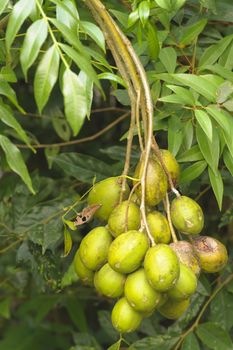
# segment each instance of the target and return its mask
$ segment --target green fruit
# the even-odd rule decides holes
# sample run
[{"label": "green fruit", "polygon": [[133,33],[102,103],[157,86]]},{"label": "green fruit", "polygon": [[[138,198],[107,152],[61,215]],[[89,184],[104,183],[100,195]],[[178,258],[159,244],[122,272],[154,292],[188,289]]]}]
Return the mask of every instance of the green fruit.
[{"label": "green fruit", "polygon": [[170,299],[168,299],[162,306],[158,308],[158,311],[165,317],[169,319],[177,319],[186,311],[189,306],[190,302],[189,299],[179,301]]},{"label": "green fruit", "polygon": [[123,294],[124,290],[124,285],[126,277],[124,275],[117,272],[112,269],[108,263],[106,263],[100,270],[95,273],[94,278],[94,285],[97,291],[102,294],[108,297],[115,298],[119,297]]},{"label": "green fruit", "polygon": [[144,262],[144,266],[147,278],[150,283],[154,289],[161,292],[165,292],[173,287],[177,281],[179,276],[179,262],[177,257],[173,250],[167,245],[163,244],[158,244],[147,251]]},{"label": "green fruit", "polygon": [[[167,169],[171,176],[174,186],[178,185],[180,173],[180,169],[179,165],[176,160],[172,153],[167,150],[163,149],[161,150],[160,150],[163,161]],[[169,184],[168,185],[169,187]]]},{"label": "green fruit", "polygon": [[135,204],[131,202],[127,201],[123,201],[123,202],[115,207],[110,215],[109,219],[108,220],[108,227],[110,231],[115,237],[129,230],[138,230],[140,227],[140,211],[139,207]]},{"label": "green fruit", "polygon": [[201,267],[204,272],[210,273],[214,273],[219,271],[223,269],[227,263],[228,259],[228,254],[226,248],[221,242],[214,238],[206,236],[196,238],[193,243],[193,247],[196,253],[199,258]]},{"label": "green fruit", "polygon": [[80,250],[78,250],[75,255],[74,262],[74,267],[77,274],[80,279],[83,283],[83,284],[93,286],[94,272],[88,269],[83,263],[80,258],[79,251]]},{"label": "green fruit", "polygon": [[112,241],[112,237],[108,230],[104,227],[100,226],[95,228],[88,233],[83,239],[80,245],[79,251],[80,257],[84,265],[89,269],[94,271],[99,269],[103,265],[107,262],[108,250],[110,245]]},{"label": "green fruit", "polygon": [[[122,178],[118,177],[111,177],[106,179],[95,184],[89,193],[88,198],[88,204],[91,205],[98,204],[102,206],[96,211],[94,215],[99,219],[103,221],[108,220],[110,214],[114,208],[119,202],[121,190]],[[123,199],[126,199],[128,197],[130,190],[126,183],[126,190],[123,195]]]},{"label": "green fruit", "polygon": [[133,309],[124,297],[117,301],[117,302],[114,306],[112,312],[111,318],[113,326],[119,333],[125,333],[132,332],[138,328],[142,320],[142,315]]},{"label": "green fruit", "polygon": [[130,304],[135,310],[140,312],[147,313],[153,311],[158,304],[160,300],[160,294],[154,290],[148,282],[146,276],[145,272],[143,268],[142,268],[132,273],[127,277],[124,290],[125,296]]},{"label": "green fruit", "polygon": [[130,273],[136,270],[140,266],[142,262],[146,252],[149,247],[149,242],[147,236],[143,233],[135,230],[131,230],[118,236],[112,243],[110,246],[108,254],[108,261],[111,267],[116,271],[123,273]]},{"label": "green fruit", "polygon": [[181,197],[176,198],[172,201],[171,208],[171,218],[174,225],[178,230],[186,234],[196,234],[200,233],[203,227],[204,223],[204,219],[202,210],[200,206],[195,201],[188,197],[184,196],[179,196]]},{"label": "green fruit", "polygon": [[[149,206],[154,206],[158,204],[164,197],[167,191],[167,179],[165,174],[159,162],[152,157],[149,158],[147,171],[146,178],[146,204]],[[138,164],[135,170],[134,178],[140,179],[142,175],[144,166],[144,162],[142,159]],[[136,187],[135,191],[138,197],[141,198],[141,187],[140,185]],[[137,184],[137,181],[134,181],[134,185]]]},{"label": "green fruit", "polygon": [[196,254],[192,246],[189,242],[185,241],[177,241],[179,242],[171,243],[170,246],[174,251],[178,257],[180,262],[182,263],[191,269],[195,274],[195,275],[199,276],[201,270],[198,256]]},{"label": "green fruit", "polygon": [[154,212],[150,212],[147,216],[147,221],[150,231],[150,232],[154,239],[155,243],[165,243],[165,244],[169,243],[171,238],[171,234],[168,222],[165,216],[163,216],[160,212],[156,211],[152,211]]},{"label": "green fruit", "polygon": [[195,293],[197,286],[197,280],[196,276],[192,270],[186,266],[184,264],[180,263],[180,274],[175,286],[167,292],[168,297],[172,299],[179,300],[184,300],[188,298],[193,294]]}]

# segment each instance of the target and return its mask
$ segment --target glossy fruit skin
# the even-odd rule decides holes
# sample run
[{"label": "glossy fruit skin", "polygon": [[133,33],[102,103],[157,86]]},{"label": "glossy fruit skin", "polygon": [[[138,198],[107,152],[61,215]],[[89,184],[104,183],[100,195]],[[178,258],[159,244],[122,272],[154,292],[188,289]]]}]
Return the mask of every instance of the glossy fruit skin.
[{"label": "glossy fruit skin", "polygon": [[108,230],[104,226],[100,226],[91,230],[83,239],[80,245],[79,250],[80,257],[84,265],[89,269],[94,271],[97,270],[107,262],[108,250],[112,241],[112,237]]},{"label": "glossy fruit skin", "polygon": [[193,248],[193,247],[189,242],[185,241],[177,241],[179,242],[171,243],[170,246],[174,251],[178,257],[180,262],[187,266],[188,267],[194,272],[196,276],[200,276],[201,269],[199,259]]},{"label": "glossy fruit skin", "polygon": [[228,259],[228,254],[226,248],[221,242],[216,239],[212,237],[206,236],[201,236],[194,240],[193,245],[194,250],[198,256],[200,261],[201,268],[204,272],[209,273],[213,273],[218,272],[224,268],[227,263]]},{"label": "glossy fruit skin", "polygon": [[144,261],[144,266],[147,278],[149,282],[155,290],[161,292],[165,292],[172,288],[176,283],[178,279],[180,270],[179,262],[177,257],[173,250],[167,245],[163,244],[158,244],[147,251]]},{"label": "glossy fruit skin", "polygon": [[100,270],[95,272],[94,279],[94,285],[96,289],[99,293],[111,298],[115,298],[119,297],[123,294],[124,290],[124,285],[126,278],[126,276],[117,272],[112,269],[108,263],[106,263]]},{"label": "glossy fruit skin", "polygon": [[165,149],[161,149],[160,151],[164,163],[171,176],[174,186],[176,186],[179,182],[180,172],[180,168],[178,163],[175,158],[171,152]]},{"label": "glossy fruit skin", "polygon": [[204,226],[204,218],[202,210],[198,203],[188,197],[184,196],[179,197],[174,199],[171,204],[171,216],[172,222],[176,228],[180,231],[185,234],[199,234]]},{"label": "glossy fruit skin", "polygon": [[167,294],[170,299],[179,300],[183,300],[188,299],[191,295],[195,293],[197,286],[197,280],[196,276],[192,270],[186,266],[184,264],[180,263],[180,274],[175,286],[167,292]]},{"label": "glossy fruit skin", "polygon": [[111,318],[113,326],[119,333],[125,333],[132,332],[138,328],[139,327],[142,320],[142,315],[133,309],[130,305],[125,297],[124,297],[117,301],[117,302],[114,306],[112,312]]},{"label": "glossy fruit skin", "polygon": [[78,250],[75,255],[74,262],[74,267],[77,274],[81,281],[86,285],[93,286],[94,274],[94,272],[86,267],[83,263],[81,259],[80,260],[79,250]]},{"label": "glossy fruit skin", "polygon": [[142,268],[132,273],[127,277],[124,290],[125,296],[128,301],[133,308],[137,311],[141,312],[146,313],[153,311],[160,301],[160,294],[153,289],[147,280],[145,270]]},{"label": "glossy fruit skin", "polygon": [[[103,221],[107,221],[111,212],[118,203],[120,198],[122,178],[118,177],[110,177],[95,184],[91,190],[88,195],[88,204],[91,205],[98,204],[102,206],[93,214],[100,220]],[[126,190],[123,195],[123,199],[126,199],[128,197],[130,190],[128,185],[126,183]]]},{"label": "glossy fruit skin", "polygon": [[147,216],[147,220],[151,235],[153,236],[155,243],[165,243],[165,244],[169,243],[171,238],[171,234],[168,222],[165,216],[161,214],[161,213],[157,211],[152,211],[154,212],[150,212]]},{"label": "glossy fruit skin", "polygon": [[177,300],[168,299],[162,306],[158,308],[158,310],[165,318],[172,319],[177,319],[186,311],[190,304],[190,303],[189,299],[177,301]]},{"label": "glossy fruit skin", "polygon": [[[158,204],[164,197],[167,191],[167,179],[165,174],[160,164],[154,157],[150,157],[148,163],[147,173],[146,178],[146,204],[149,206],[154,206]],[[142,175],[144,162],[142,159],[138,164],[135,170],[134,177],[139,179]],[[139,186],[134,190],[139,198],[141,197],[141,186]],[[134,185],[138,182],[134,181]]]},{"label": "glossy fruit skin", "polygon": [[112,243],[109,248],[108,257],[108,261],[111,267],[116,271],[122,273],[130,273],[136,270],[141,264],[148,248],[149,248],[149,242],[147,236],[143,233],[135,230],[131,230],[118,236]]},{"label": "glossy fruit skin", "polygon": [[140,227],[140,210],[138,206],[134,203],[127,201],[123,201],[123,202],[115,207],[111,213],[108,220],[108,228],[115,238],[116,237],[125,232],[126,232],[126,227],[127,225],[127,230],[138,230]]}]

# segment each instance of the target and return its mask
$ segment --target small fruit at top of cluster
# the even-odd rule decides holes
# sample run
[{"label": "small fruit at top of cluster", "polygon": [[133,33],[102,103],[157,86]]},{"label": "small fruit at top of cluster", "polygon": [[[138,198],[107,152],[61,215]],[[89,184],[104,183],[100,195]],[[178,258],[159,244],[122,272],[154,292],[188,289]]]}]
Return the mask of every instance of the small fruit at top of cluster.
[{"label": "small fruit at top of cluster", "polygon": [[[88,204],[91,205],[98,204],[102,206],[95,212],[94,216],[98,218],[99,220],[103,221],[107,221],[112,211],[119,202],[121,192],[122,188],[122,177],[111,177],[94,184],[91,190],[88,195]],[[123,199],[127,199],[129,195],[130,190],[128,185],[126,182],[126,187],[123,195]]]}]

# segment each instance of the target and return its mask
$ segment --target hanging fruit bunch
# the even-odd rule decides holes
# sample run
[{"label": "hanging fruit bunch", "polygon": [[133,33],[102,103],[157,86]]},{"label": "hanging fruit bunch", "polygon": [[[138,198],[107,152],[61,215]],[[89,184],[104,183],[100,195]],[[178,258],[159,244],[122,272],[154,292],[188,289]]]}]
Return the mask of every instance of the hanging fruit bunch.
[{"label": "hanging fruit bunch", "polygon": [[[106,40],[128,89],[132,110],[130,127],[128,132],[125,165],[121,176],[108,178],[98,183],[94,184],[88,195],[88,208],[95,208],[94,215],[101,222],[101,226],[95,227],[83,238],[74,260],[76,272],[82,282],[87,285],[94,286],[98,293],[109,298],[118,298],[112,310],[112,323],[116,330],[122,333],[136,330],[144,317],[148,317],[154,312],[158,312],[168,319],[177,319],[187,310],[191,297],[196,291],[198,278],[201,271],[212,273],[220,271],[226,264],[228,258],[226,248],[216,239],[205,236],[199,236],[204,226],[204,216],[201,208],[193,199],[181,195],[176,188],[179,182],[180,169],[176,160],[168,150],[160,150],[153,135],[153,121],[154,115],[150,89],[144,69],[131,44],[109,14],[100,0],[86,0],[85,3],[89,8],[98,24],[105,34]],[[140,160],[136,167],[130,187],[127,183],[132,144],[135,130],[137,130],[138,142],[141,153]],[[178,241],[175,230],[181,234],[182,240]],[[158,211],[163,202],[163,210]]]}]

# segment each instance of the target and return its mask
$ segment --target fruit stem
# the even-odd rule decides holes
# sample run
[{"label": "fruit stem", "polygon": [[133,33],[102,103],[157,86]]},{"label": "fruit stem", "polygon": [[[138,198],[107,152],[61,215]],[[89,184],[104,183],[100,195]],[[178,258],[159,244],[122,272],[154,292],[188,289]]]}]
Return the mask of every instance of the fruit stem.
[{"label": "fruit stem", "polygon": [[170,209],[170,205],[168,193],[166,193],[166,198],[164,202],[165,202],[164,205],[166,209],[167,217],[171,233],[172,237],[174,243],[178,242],[178,240],[172,223]]},{"label": "fruit stem", "polygon": [[160,150],[158,145],[154,137],[153,139],[152,148],[155,154],[159,160],[164,171],[167,177],[169,185],[170,185],[171,191],[177,196],[175,197],[180,197],[180,194],[178,190],[176,189],[172,180],[171,174],[169,172],[162,158]]}]

